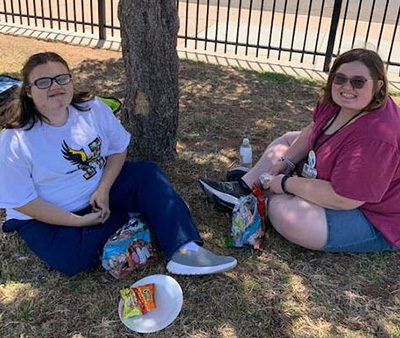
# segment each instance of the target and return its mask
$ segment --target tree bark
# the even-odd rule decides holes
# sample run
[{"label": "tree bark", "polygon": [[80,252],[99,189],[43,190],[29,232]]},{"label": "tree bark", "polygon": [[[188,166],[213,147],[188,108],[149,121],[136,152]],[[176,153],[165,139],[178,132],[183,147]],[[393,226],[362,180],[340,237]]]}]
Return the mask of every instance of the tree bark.
[{"label": "tree bark", "polygon": [[120,0],[118,12],[121,28],[122,50],[126,73],[126,89],[125,104],[122,114],[122,123],[132,135],[130,154],[135,160],[144,159],[162,162],[174,156],[178,119],[179,101],[178,69],[179,61],[176,50],[179,22],[175,0]]}]

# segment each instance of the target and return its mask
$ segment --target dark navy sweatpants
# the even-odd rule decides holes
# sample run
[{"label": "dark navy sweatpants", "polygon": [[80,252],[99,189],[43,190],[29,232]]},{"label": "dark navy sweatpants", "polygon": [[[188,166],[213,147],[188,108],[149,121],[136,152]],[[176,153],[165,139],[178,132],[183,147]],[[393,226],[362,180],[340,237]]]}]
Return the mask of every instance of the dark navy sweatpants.
[{"label": "dark navy sweatpants", "polygon": [[[126,162],[123,167],[110,192],[110,206],[111,214],[108,220],[103,224],[85,227],[74,227],[53,225],[34,220],[21,220],[11,219],[4,223],[3,232],[17,231],[29,248],[51,267],[70,276],[91,268],[99,264],[102,250],[108,238],[118,230],[128,220],[128,212],[140,212],[151,227],[156,238],[167,259],[171,258],[175,251],[184,244],[191,241],[202,242],[201,238],[185,203],[173,188],[156,164],[151,162]],[[76,213],[81,215],[91,211],[89,207]]]}]

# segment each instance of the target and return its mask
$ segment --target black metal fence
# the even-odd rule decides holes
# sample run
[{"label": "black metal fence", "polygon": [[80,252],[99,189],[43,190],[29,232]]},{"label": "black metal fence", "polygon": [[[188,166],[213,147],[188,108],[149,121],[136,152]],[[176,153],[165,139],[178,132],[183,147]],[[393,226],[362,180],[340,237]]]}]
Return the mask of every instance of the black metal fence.
[{"label": "black metal fence", "polygon": [[[178,37],[180,46],[200,51],[229,53],[257,59],[274,58],[281,60],[317,63],[322,70],[328,71],[332,59],[342,51],[355,47],[367,47],[378,50],[388,67],[395,68],[400,67],[400,33],[399,25],[400,13],[400,0],[176,0],[181,25]],[[120,28],[117,14],[118,0],[0,0],[0,25],[13,26],[28,26],[34,29],[49,29],[53,32],[72,32],[88,37],[118,41],[120,37]]]}]

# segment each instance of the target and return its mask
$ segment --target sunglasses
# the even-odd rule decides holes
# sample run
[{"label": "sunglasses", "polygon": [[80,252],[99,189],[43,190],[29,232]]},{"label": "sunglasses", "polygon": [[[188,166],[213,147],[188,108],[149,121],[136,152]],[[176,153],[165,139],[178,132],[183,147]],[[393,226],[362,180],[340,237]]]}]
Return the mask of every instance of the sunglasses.
[{"label": "sunglasses", "polygon": [[29,86],[30,87],[35,86],[39,88],[40,89],[46,89],[51,87],[53,83],[54,82],[55,82],[59,85],[66,85],[71,82],[72,75],[70,74],[61,74],[54,77],[46,77],[40,78],[28,84]]},{"label": "sunglasses", "polygon": [[353,89],[362,89],[367,81],[372,81],[372,79],[366,79],[365,77],[361,76],[356,76],[349,78],[345,75],[340,73],[336,73],[333,78],[333,83],[337,85],[345,85],[349,81]]}]

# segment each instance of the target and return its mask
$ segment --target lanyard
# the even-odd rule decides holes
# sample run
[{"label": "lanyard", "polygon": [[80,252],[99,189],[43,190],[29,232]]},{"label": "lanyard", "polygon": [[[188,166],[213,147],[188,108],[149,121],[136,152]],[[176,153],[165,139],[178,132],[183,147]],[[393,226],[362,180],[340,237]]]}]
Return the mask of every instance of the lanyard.
[{"label": "lanyard", "polygon": [[315,152],[335,135],[352,121],[363,113],[364,111],[362,110],[347,121],[338,129],[328,137],[316,147],[316,145],[319,139],[325,132],[334,122],[338,116],[340,111],[340,108],[335,114],[333,118],[323,129],[316,137],[313,143],[313,147],[312,148]]}]

